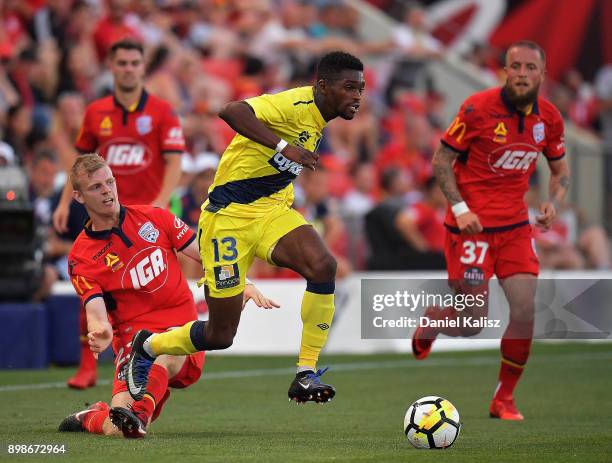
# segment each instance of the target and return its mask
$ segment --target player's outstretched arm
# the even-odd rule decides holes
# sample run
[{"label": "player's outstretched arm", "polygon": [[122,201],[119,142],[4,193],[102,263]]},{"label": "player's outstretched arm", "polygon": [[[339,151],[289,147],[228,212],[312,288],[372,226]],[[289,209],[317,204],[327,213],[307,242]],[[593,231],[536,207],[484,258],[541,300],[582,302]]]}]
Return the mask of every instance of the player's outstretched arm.
[{"label": "player's outstretched arm", "polygon": [[482,232],[482,226],[476,214],[471,212],[461,196],[457,185],[455,176],[452,165],[458,155],[458,153],[441,143],[432,159],[433,170],[439,185],[446,198],[450,204],[456,219],[458,227],[462,233],[471,234]]},{"label": "player's outstretched arm", "polygon": [[273,132],[262,122],[257,118],[251,106],[243,100],[226,104],[219,113],[219,117],[225,121],[230,127],[243,136],[257,143],[282,153],[285,157],[302,165],[310,169],[314,170],[319,156],[315,153],[309,151],[301,147],[292,145],[288,145],[284,142],[282,147],[278,147],[282,140],[280,137]]},{"label": "player's outstretched arm", "polygon": [[556,217],[556,213],[557,209],[564,199],[569,189],[570,181],[570,171],[569,166],[564,158],[563,159],[548,161],[548,164],[551,171],[549,182],[549,200],[541,204],[540,209],[540,214],[536,218],[536,224],[545,230],[549,229]]},{"label": "player's outstretched arm", "polygon": [[163,208],[167,208],[170,200],[171,195],[179,183],[181,175],[181,158],[182,152],[176,152],[172,153],[168,153],[164,154],[165,168],[161,189],[157,197],[151,205]]},{"label": "player's outstretched arm", "polygon": [[106,308],[104,301],[102,297],[96,297],[87,302],[85,307],[87,316],[88,336],[88,341],[90,348],[94,353],[94,357],[97,358],[99,353],[104,351],[110,344],[113,338],[113,333],[112,328],[108,320]]},{"label": "player's outstretched arm", "polygon": [[72,186],[68,180],[63,188],[61,196],[57,206],[52,216],[53,225],[56,231],[61,234],[67,231],[68,229],[67,225],[69,216],[70,204],[72,197]]},{"label": "player's outstretched arm", "polygon": [[194,239],[188,246],[181,251],[183,254],[199,263],[201,263],[201,257],[199,251],[198,239]]},{"label": "player's outstretched arm", "polygon": [[248,301],[252,299],[255,304],[259,307],[266,309],[278,308],[281,306],[276,302],[262,294],[253,283],[248,280],[243,293],[243,308]]}]

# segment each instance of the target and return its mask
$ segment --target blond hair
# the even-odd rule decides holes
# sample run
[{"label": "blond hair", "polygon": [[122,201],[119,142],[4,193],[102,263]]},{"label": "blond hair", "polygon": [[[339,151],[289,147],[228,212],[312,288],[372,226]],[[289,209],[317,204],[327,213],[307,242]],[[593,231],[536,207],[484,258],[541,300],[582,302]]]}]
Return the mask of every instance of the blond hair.
[{"label": "blond hair", "polygon": [[96,153],[90,153],[78,156],[71,169],[69,175],[69,179],[74,190],[80,191],[80,186],[78,182],[78,177],[84,173],[90,175],[101,168],[107,166],[106,161]]}]

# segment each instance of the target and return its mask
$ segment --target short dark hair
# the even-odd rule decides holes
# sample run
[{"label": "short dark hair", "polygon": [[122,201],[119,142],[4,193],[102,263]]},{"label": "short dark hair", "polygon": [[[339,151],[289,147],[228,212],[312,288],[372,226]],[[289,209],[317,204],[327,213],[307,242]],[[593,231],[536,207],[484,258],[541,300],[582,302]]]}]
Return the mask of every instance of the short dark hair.
[{"label": "short dark hair", "polygon": [[113,43],[110,48],[110,55],[112,58],[119,49],[132,50],[136,50],[140,52],[140,54],[144,56],[144,48],[142,43],[130,38],[125,38],[120,40]]},{"label": "short dark hair", "polygon": [[506,50],[504,57],[505,63],[507,60],[507,56],[510,49],[517,47],[528,48],[537,51],[540,55],[542,62],[546,65],[546,55],[544,49],[540,45],[533,41],[527,40],[520,40],[511,44]]},{"label": "short dark hair", "polygon": [[52,149],[48,148],[42,148],[36,151],[32,159],[32,164],[31,162],[32,168],[36,166],[42,161],[46,160],[52,163],[57,163],[58,161],[56,154]]},{"label": "short dark hair", "polygon": [[330,80],[337,79],[343,70],[348,70],[363,71],[364,69],[363,63],[356,57],[348,53],[340,51],[333,51],[323,56],[320,60],[317,66],[316,77],[317,80],[322,79]]}]

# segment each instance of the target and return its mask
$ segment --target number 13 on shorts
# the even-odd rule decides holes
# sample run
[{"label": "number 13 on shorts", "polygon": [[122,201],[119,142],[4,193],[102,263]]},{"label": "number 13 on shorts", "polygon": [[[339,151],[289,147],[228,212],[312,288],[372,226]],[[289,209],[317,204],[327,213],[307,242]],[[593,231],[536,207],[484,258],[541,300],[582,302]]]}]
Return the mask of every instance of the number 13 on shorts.
[{"label": "number 13 on shorts", "polygon": [[238,251],[236,247],[236,239],[232,237],[225,237],[219,240],[212,238],[213,253],[215,262],[226,261],[231,261],[235,260],[238,256]]}]

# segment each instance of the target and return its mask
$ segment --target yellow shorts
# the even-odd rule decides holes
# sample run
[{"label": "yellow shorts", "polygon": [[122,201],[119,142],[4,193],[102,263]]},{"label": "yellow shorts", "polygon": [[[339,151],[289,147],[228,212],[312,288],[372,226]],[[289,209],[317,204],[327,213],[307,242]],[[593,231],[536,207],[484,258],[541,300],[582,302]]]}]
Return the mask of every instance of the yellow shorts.
[{"label": "yellow shorts", "polygon": [[200,253],[205,271],[206,283],[211,296],[217,298],[227,298],[239,294],[244,290],[246,274],[256,256],[272,264],[271,255],[275,245],[281,238],[291,231],[308,223],[301,214],[287,206],[283,205],[272,210],[264,216],[252,218],[236,217],[206,211],[202,211],[199,221],[199,237]]}]

